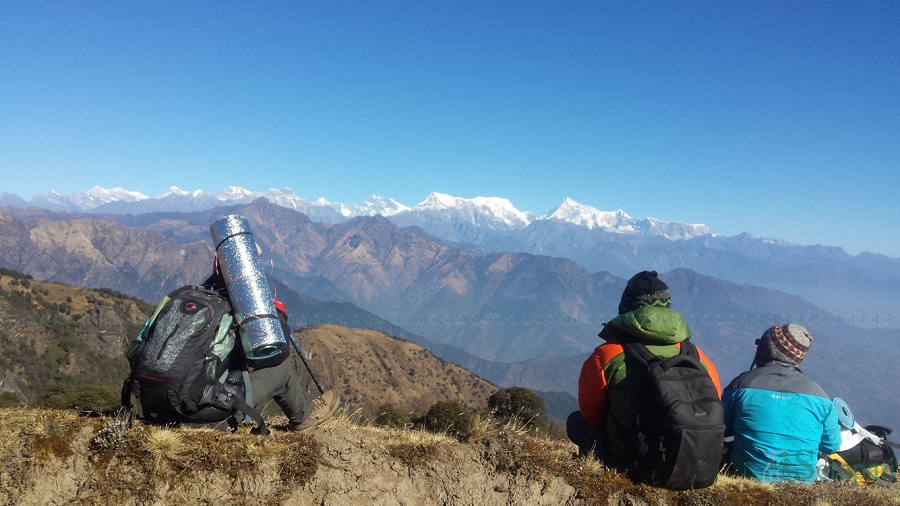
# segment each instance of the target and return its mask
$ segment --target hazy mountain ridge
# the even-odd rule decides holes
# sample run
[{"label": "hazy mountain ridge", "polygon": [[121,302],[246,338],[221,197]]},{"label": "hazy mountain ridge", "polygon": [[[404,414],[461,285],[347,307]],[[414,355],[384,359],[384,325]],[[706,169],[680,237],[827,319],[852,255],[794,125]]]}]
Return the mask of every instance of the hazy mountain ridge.
[{"label": "hazy mountain ridge", "polygon": [[198,242],[181,244],[146,229],[123,227],[111,221],[65,216],[54,219],[38,218],[16,219],[0,208],[0,265],[26,273],[39,279],[92,288],[109,288],[148,300],[156,300],[162,295],[180,285],[202,281],[209,272],[211,250],[210,245]]},{"label": "hazy mountain ridge", "polygon": [[[591,229],[596,228],[623,234],[659,235],[671,239],[681,239],[713,233],[704,225],[667,222],[653,218],[638,220],[632,218],[620,210],[611,213],[598,210],[566,198],[555,208],[537,217],[530,211],[519,211],[508,199],[497,197],[460,198],[434,191],[417,205],[409,207],[389,198],[373,196],[360,204],[335,203],[320,199],[309,201],[299,197],[288,188],[255,192],[232,186],[214,194],[199,190],[189,192],[173,187],[161,196],[154,198],[120,188],[106,189],[96,186],[86,192],[64,195],[53,192],[34,195],[28,203],[13,194],[3,194],[4,205],[25,206],[29,205],[55,210],[67,210],[80,212],[141,214],[153,212],[194,212],[227,205],[247,204],[258,198],[264,198],[277,205],[302,212],[314,220],[334,223],[348,220],[354,217],[381,215],[395,219],[400,226],[417,225],[427,229],[454,222],[458,228],[486,228],[496,230],[520,230],[536,221],[552,219],[571,223]],[[464,234],[455,240],[462,243],[466,242]]]},{"label": "hazy mountain ridge", "polygon": [[[73,228],[82,232],[70,234],[74,265],[89,265],[88,253],[98,249],[113,257],[108,247],[123,241],[102,240],[103,233],[132,238],[133,262],[140,263],[139,255],[168,247],[180,251],[183,243],[198,248],[191,261],[157,262],[155,286],[140,278],[138,269],[120,271],[117,290],[133,294],[136,287],[146,290],[141,296],[152,299],[174,287],[177,279],[195,283],[208,273],[212,256],[207,225],[225,213],[239,212],[247,217],[274,268],[273,275],[295,289],[312,287],[341,297],[438,346],[447,344],[481,358],[482,363],[466,364],[495,382],[515,382],[534,389],[574,391],[573,373],[595,345],[601,324],[613,316],[625,279],[608,273],[591,273],[568,259],[524,254],[477,254],[445,245],[417,228],[399,228],[383,217],[361,217],[334,226],[313,222],[303,214],[261,200],[252,204],[197,213],[116,218],[140,224],[161,233],[140,232],[102,220],[97,227],[86,226],[92,221],[82,217],[72,218]],[[721,365],[723,382],[747,367],[752,356],[753,342],[770,324],[799,320],[810,328],[817,341],[807,365],[830,393],[839,394],[871,415],[886,419],[897,406],[875,382],[891,377],[897,361],[897,347],[888,343],[897,333],[869,339],[863,331],[798,297],[751,285],[739,285],[684,269],[662,274],[672,288],[674,307],[687,317],[698,343]],[[2,236],[11,244],[29,246],[32,231],[54,227],[63,236],[66,220],[58,215],[56,221],[36,218],[31,210],[27,219],[17,220],[11,212],[0,223],[11,231]],[[178,242],[159,234],[167,231],[179,236]],[[327,300],[317,292],[303,291],[304,295]],[[92,270],[86,267],[80,274],[91,280]],[[555,355],[559,360],[537,360],[543,355]],[[526,365],[504,365],[491,362],[521,363],[534,360]],[[140,247],[143,240],[150,240],[150,248]],[[446,356],[451,355],[455,350],[445,347]],[[97,231],[96,239],[85,231]],[[198,274],[184,275],[191,268]],[[80,273],[70,269],[70,277]]]},{"label": "hazy mountain ridge", "polygon": [[491,251],[518,251],[569,258],[590,270],[602,269],[624,277],[650,266],[659,272],[685,268],[734,282],[764,286],[799,295],[836,314],[882,316],[900,314],[897,301],[900,282],[900,259],[867,253],[853,256],[838,247],[794,245],[786,242],[758,239],[748,234],[726,237],[706,235],[672,242],[660,236],[646,236],[614,234],[601,230],[591,230],[568,223],[544,221],[534,223],[522,231],[493,234],[478,246]]},{"label": "hazy mountain ridge", "polygon": [[[307,215],[313,222],[344,223],[356,217],[381,214],[402,227],[417,226],[444,243],[481,253],[519,252],[569,258],[590,271],[603,270],[622,277],[649,267],[661,271],[685,268],[738,283],[750,283],[800,295],[835,313],[899,327],[897,286],[900,281],[900,259],[866,252],[854,256],[837,247],[795,245],[786,241],[757,238],[745,233],[730,237],[717,236],[708,227],[653,219],[635,220],[622,211],[601,211],[566,198],[557,207],[540,216],[517,210],[507,199],[488,197],[465,199],[435,192],[414,207],[408,207],[393,200],[374,196],[358,206],[327,202],[323,198],[312,202],[299,198],[289,189],[272,189],[265,192],[251,192],[234,186],[217,193],[187,192],[174,188],[155,199],[117,188],[109,191],[96,187],[83,194],[34,196],[30,205],[85,210],[95,214],[162,212],[166,210],[194,212],[224,205],[241,205],[260,198]],[[21,207],[24,201],[6,193],[8,204]]]}]

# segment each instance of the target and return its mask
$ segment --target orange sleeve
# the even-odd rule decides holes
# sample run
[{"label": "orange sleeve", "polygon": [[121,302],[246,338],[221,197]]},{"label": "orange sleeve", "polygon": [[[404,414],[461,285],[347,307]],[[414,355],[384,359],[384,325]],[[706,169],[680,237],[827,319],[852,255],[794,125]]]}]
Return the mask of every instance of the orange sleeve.
[{"label": "orange sleeve", "polygon": [[589,358],[584,363],[579,380],[578,398],[580,410],[583,418],[590,424],[595,426],[601,423],[604,418],[607,407],[608,380],[603,369],[614,357],[624,352],[620,344],[609,341],[597,347]]},{"label": "orange sleeve", "polygon": [[598,347],[583,364],[578,383],[578,401],[581,414],[586,421],[593,426],[597,426],[604,417],[606,406],[606,396],[607,384]]},{"label": "orange sleeve", "polygon": [[722,391],[718,374],[715,366],[704,353],[699,347],[696,347],[701,361],[706,367],[707,371],[715,386],[720,399],[721,399]]}]

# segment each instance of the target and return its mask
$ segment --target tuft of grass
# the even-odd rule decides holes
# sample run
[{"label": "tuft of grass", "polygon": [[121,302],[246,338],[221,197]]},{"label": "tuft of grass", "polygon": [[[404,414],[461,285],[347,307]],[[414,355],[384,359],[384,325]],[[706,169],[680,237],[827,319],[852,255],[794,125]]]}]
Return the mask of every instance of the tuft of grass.
[{"label": "tuft of grass", "polygon": [[470,439],[475,440],[482,439],[496,433],[500,424],[493,415],[479,412],[478,412],[471,418],[471,425],[468,431]]},{"label": "tuft of grass", "polygon": [[421,429],[406,430],[398,429],[382,429],[392,436],[386,446],[389,455],[399,460],[409,467],[413,468],[420,467],[440,457],[443,448],[453,445],[458,444],[457,439],[446,434],[436,433]]},{"label": "tuft of grass", "polygon": [[352,411],[349,410],[348,406],[342,404],[338,409],[331,417],[320,424],[316,428],[316,430],[327,430],[333,428],[365,425],[362,421],[362,410],[358,408]]},{"label": "tuft of grass", "polygon": [[140,449],[150,457],[153,471],[158,471],[164,463],[182,464],[186,459],[189,451],[181,432],[174,429],[159,427],[161,428],[152,428],[146,432],[145,438],[140,442]]},{"label": "tuft of grass", "polygon": [[518,435],[524,435],[532,429],[531,420],[524,420],[516,415],[511,415],[502,426],[504,431]]},{"label": "tuft of grass", "polygon": [[596,475],[607,470],[605,466],[596,458],[591,454],[578,457],[577,467],[582,471],[589,474]]},{"label": "tuft of grass", "polygon": [[84,421],[79,419],[78,413],[67,410],[63,411],[53,410],[39,410],[38,415],[26,429],[23,434],[30,440],[31,450],[35,456],[41,459],[47,459],[55,457],[64,460],[75,453],[71,446],[73,442],[72,434],[76,427],[84,425]]}]

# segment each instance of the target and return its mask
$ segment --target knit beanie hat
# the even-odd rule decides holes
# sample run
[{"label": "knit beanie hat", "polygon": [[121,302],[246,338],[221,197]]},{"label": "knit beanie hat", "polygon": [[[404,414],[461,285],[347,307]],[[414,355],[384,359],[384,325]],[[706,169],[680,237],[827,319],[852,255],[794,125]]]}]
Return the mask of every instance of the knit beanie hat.
[{"label": "knit beanie hat", "polygon": [[668,287],[663,281],[659,279],[656,271],[642,271],[633,276],[628,282],[622,296],[618,309],[619,315],[636,309],[644,305],[649,305],[665,307],[669,307],[670,303],[670,292]]},{"label": "knit beanie hat", "polygon": [[792,365],[799,365],[812,344],[812,337],[805,327],[795,324],[784,324],[771,327],[756,341],[757,351],[753,363],[758,364],[773,360]]}]

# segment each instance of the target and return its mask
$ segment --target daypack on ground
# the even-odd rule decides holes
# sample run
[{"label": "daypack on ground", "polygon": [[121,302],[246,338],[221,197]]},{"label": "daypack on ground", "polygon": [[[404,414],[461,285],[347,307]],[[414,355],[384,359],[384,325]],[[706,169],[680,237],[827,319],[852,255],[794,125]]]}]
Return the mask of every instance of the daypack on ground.
[{"label": "daypack on ground", "polygon": [[820,457],[817,468],[820,478],[841,481],[850,481],[856,484],[864,485],[882,481],[893,483],[898,482],[898,462],[894,449],[900,447],[897,443],[887,440],[893,429],[884,426],[874,425],[861,426],[855,419],[848,405],[841,398],[834,398],[833,402],[838,412],[838,420],[841,426],[841,445],[837,451]]},{"label": "daypack on ground", "polygon": [[159,423],[207,423],[224,421],[240,410],[251,417],[264,429],[262,418],[245,403],[243,371],[229,371],[230,359],[235,343],[231,306],[228,300],[215,292],[201,287],[187,286],[177,289],[163,298],[127,351],[132,371],[123,388],[122,403],[129,407],[132,391],[136,394],[141,415],[146,420]]},{"label": "daypack on ground", "polygon": [[724,433],[724,411],[715,386],[701,362],[696,348],[687,340],[682,342],[680,354],[667,358],[657,357],[641,343],[623,343],[626,354],[647,367],[646,389],[635,427],[638,460],[634,469],[634,477],[643,482],[676,490],[703,488],[715,483],[722,457]]},{"label": "daypack on ground", "polygon": [[848,480],[860,485],[873,483],[880,480],[892,483],[898,482],[898,463],[893,448],[884,442],[877,444],[867,439],[863,439],[860,443],[849,449],[833,453],[823,458],[828,464],[828,478],[839,481]]}]

